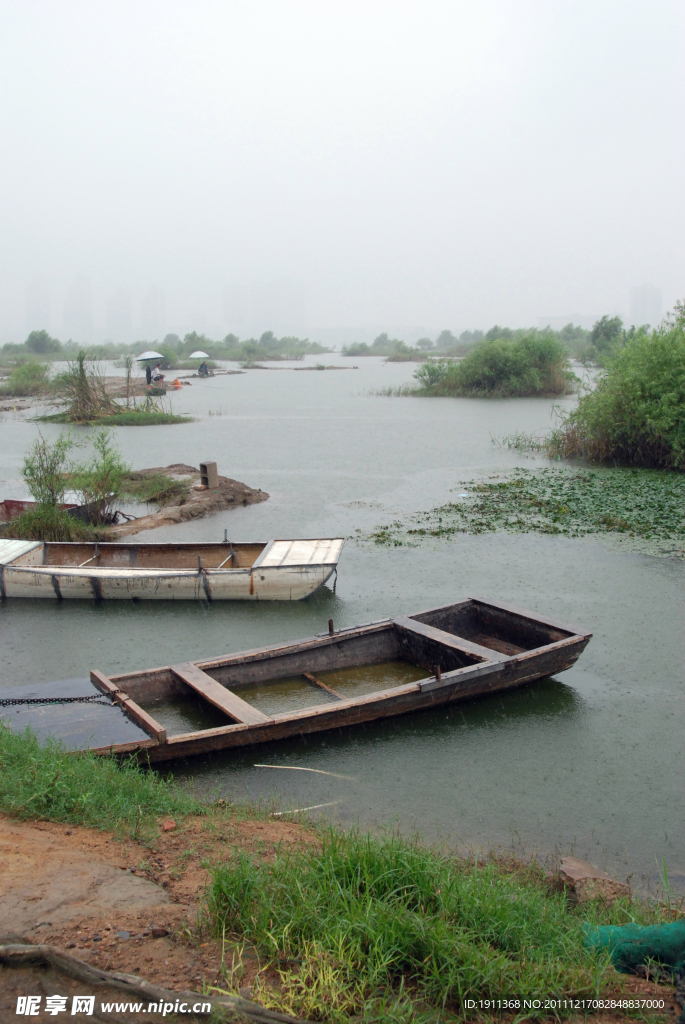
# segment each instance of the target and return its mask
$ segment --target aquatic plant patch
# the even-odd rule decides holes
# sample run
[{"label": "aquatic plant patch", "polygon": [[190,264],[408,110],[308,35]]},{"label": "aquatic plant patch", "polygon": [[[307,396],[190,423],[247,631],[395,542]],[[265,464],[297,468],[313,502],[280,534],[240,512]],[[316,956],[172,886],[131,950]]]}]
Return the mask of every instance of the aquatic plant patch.
[{"label": "aquatic plant patch", "polygon": [[648,540],[673,541],[682,547],[676,553],[685,555],[685,475],[662,471],[622,469],[578,470],[551,467],[540,470],[517,469],[510,476],[460,482],[458,499],[413,516],[408,523],[396,522],[379,528],[369,535],[378,544],[398,545],[417,542],[423,537],[443,537],[458,533],[481,534],[497,531],[517,533],[533,532],[578,537],[593,533],[615,533]]}]

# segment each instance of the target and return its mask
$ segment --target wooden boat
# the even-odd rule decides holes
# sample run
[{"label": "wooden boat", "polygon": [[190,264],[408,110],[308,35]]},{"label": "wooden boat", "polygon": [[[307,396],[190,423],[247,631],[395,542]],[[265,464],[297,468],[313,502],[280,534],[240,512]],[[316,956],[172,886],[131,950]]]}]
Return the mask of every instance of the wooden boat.
[{"label": "wooden boat", "polygon": [[[564,671],[574,664],[592,635],[557,621],[476,597],[414,615],[375,622],[357,627],[320,634],[302,640],[216,658],[166,666],[108,677],[96,670],[82,683],[82,701],[98,691],[109,696],[123,711],[89,706],[80,726],[74,726],[73,704],[65,706],[64,719],[72,733],[56,731],[73,747],[88,747],[100,754],[137,752],[152,762],[261,743],[353,725],[506,690]],[[40,689],[44,698],[69,689],[67,682]]]},{"label": "wooden boat", "polygon": [[266,543],[201,542],[197,543],[67,543],[0,539],[0,596],[22,598],[121,600],[300,600],[315,592],[335,573],[344,542],[341,538],[272,540]]}]

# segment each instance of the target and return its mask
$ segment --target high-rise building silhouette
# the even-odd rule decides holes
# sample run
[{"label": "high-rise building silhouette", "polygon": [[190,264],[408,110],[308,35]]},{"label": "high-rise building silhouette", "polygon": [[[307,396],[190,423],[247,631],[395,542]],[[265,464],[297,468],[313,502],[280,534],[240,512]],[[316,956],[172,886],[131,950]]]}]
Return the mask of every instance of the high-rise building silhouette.
[{"label": "high-rise building silhouette", "polygon": [[84,276],[78,276],[72,283],[68,289],[65,298],[63,323],[66,338],[79,342],[89,342],[93,340],[92,292],[89,280]]},{"label": "high-rise building silhouette", "polygon": [[107,337],[116,342],[130,342],[132,338],[131,298],[128,289],[118,288],[110,295],[107,305],[105,326]]},{"label": "high-rise building silhouette", "polygon": [[41,277],[35,276],[26,289],[25,318],[25,323],[27,334],[34,330],[49,329],[50,325],[50,312],[49,291],[47,281]]},{"label": "high-rise building silhouette", "polygon": [[662,317],[662,291],[649,283],[638,287],[631,288],[630,293],[631,301],[630,314],[631,324],[639,326],[646,324],[656,328]]},{"label": "high-rise building silhouette", "polygon": [[144,340],[150,340],[163,336],[166,331],[165,295],[162,289],[157,287],[151,287],[141,300],[141,330]]}]

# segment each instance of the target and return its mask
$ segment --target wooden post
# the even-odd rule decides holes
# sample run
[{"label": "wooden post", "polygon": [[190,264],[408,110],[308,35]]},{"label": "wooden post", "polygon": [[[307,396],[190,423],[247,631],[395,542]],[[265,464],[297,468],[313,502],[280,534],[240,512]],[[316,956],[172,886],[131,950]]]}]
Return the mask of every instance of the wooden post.
[{"label": "wooden post", "polygon": [[335,633],[333,619],[329,619],[328,622],[328,627],[329,635],[333,635]]},{"label": "wooden post", "polygon": [[435,665],[434,668],[434,674],[437,681],[437,682],[441,682],[441,669],[440,665]]}]

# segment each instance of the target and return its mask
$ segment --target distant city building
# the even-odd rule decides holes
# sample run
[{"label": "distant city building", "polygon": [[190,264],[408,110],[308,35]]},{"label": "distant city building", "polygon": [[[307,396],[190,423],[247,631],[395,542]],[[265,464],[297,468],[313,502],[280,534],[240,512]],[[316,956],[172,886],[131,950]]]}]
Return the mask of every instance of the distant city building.
[{"label": "distant city building", "polygon": [[43,278],[35,277],[31,282],[26,290],[25,323],[27,334],[34,330],[49,329],[50,325],[50,308],[48,284]]},{"label": "distant city building", "polygon": [[249,285],[229,285],[224,289],[223,304],[224,323],[226,330],[239,334],[247,332],[258,335],[267,330],[271,330],[278,335],[303,332],[305,323],[304,288],[302,282],[291,279],[254,281]]},{"label": "distant city building", "polygon": [[106,337],[116,342],[128,342],[132,340],[132,330],[131,297],[129,291],[123,288],[119,288],[110,295],[107,305],[105,327]]},{"label": "distant city building", "polygon": [[656,327],[662,319],[662,291],[649,283],[638,287],[630,288],[630,312],[631,324],[638,326],[645,324]]},{"label": "distant city building", "polygon": [[141,331],[145,339],[151,339],[163,336],[166,332],[166,321],[165,298],[164,292],[159,288],[152,286],[141,301]]},{"label": "distant city building", "polygon": [[83,276],[79,276],[72,283],[66,292],[63,320],[65,340],[70,339],[79,342],[92,342],[93,330],[92,293],[89,280]]}]

